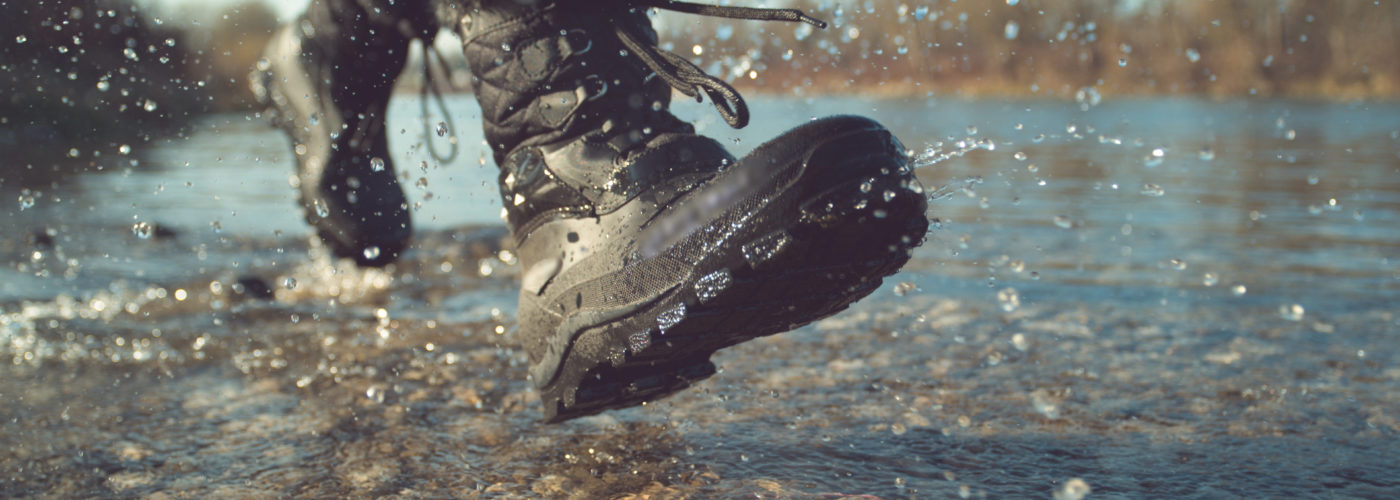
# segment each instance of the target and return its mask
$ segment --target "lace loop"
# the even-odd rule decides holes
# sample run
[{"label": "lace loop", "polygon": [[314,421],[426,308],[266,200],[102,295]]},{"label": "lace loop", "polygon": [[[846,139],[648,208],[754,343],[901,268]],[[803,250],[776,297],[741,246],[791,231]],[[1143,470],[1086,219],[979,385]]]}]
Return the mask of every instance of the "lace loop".
[{"label": "lace loop", "polygon": [[[449,67],[441,53],[432,44],[431,39],[421,38],[424,75],[422,86],[420,90],[420,112],[424,127],[425,139],[430,155],[438,162],[442,164],[449,163],[455,159],[459,152],[459,146],[455,133],[456,129],[442,93],[436,84],[432,69],[434,55],[440,71],[447,76],[449,88],[451,85]],[[449,142],[451,147],[448,155],[444,156],[440,154],[433,139],[434,131],[428,116],[429,112],[428,95],[431,92],[446,125],[446,133],[450,138]]]},{"label": "lace loop", "polygon": [[684,2],[676,0],[634,0],[638,5],[709,17],[718,17],[747,20],[801,22],[813,25],[818,28],[824,29],[828,26],[826,22],[816,19],[797,9],[786,9],[756,8],[732,6],[721,6]]},{"label": "lace loop", "polygon": [[[708,96],[724,120],[733,128],[742,128],[748,124],[749,112],[746,104],[739,92],[726,82],[707,73],[686,59],[674,53],[659,50],[632,26],[627,23],[619,23],[616,28],[617,36],[627,48],[670,86],[685,95],[701,101],[701,94]],[[635,5],[705,16],[748,20],[802,22],[824,29],[828,24],[812,17],[797,9],[775,9],[709,5],[669,0],[632,0]]]}]

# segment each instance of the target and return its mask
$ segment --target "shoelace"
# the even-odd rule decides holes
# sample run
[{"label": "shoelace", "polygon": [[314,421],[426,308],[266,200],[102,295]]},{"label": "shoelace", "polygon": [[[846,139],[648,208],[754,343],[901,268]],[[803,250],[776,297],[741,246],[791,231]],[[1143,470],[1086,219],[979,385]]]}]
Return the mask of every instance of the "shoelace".
[{"label": "shoelace", "polygon": [[[435,55],[436,62],[451,86],[449,67],[441,53],[432,43],[431,39],[420,39],[423,48],[422,52],[424,76],[420,96],[420,111],[424,128],[425,140],[430,155],[441,164],[449,163],[456,158],[459,148],[455,133],[455,127],[441,91],[437,86],[432,69]],[[451,148],[448,155],[444,156],[440,154],[433,138],[435,132],[429,117],[429,91],[443,116],[444,131],[439,135],[448,135]]]},{"label": "shoelace", "polygon": [[[749,118],[749,111],[741,95],[731,86],[722,80],[707,73],[681,56],[671,52],[661,50],[646,41],[647,37],[633,23],[617,23],[616,34],[623,44],[666,83],[683,94],[700,102],[702,93],[708,96],[724,120],[733,128],[741,128],[747,125]],[[630,0],[631,5],[705,16],[745,20],[803,22],[822,29],[827,28],[827,23],[812,17],[797,9],[775,9],[709,5],[669,0]]]},{"label": "shoelace", "polygon": [[[658,76],[670,86],[687,96],[702,102],[702,94],[708,96],[724,120],[733,128],[742,128],[748,124],[749,112],[746,104],[739,92],[726,82],[709,74],[679,55],[658,49],[655,45],[647,42],[647,37],[630,23],[618,23],[616,33],[620,41]],[[711,17],[763,21],[803,22],[824,30],[828,24],[797,9],[780,9],[709,5],[670,0],[630,0],[631,5]],[[424,77],[420,95],[421,113],[428,149],[433,158],[442,164],[454,160],[459,151],[457,141],[450,141],[451,149],[447,156],[440,155],[432,138],[434,131],[428,116],[429,108],[428,99],[430,91],[443,115],[448,135],[455,137],[455,128],[441,91],[437,86],[431,67],[435,56],[440,69],[446,75],[448,66],[443,56],[428,40],[423,40],[423,59]]]}]

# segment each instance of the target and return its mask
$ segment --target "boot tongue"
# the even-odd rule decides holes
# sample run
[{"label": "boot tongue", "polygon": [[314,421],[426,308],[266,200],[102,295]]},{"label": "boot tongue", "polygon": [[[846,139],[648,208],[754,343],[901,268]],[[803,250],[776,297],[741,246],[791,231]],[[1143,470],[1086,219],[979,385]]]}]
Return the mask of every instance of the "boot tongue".
[{"label": "boot tongue", "polygon": [[617,151],[612,141],[621,141],[615,136],[608,142],[599,142],[583,138],[553,147],[541,147],[542,160],[552,174],[587,198],[599,213],[610,212],[643,192],[657,190],[681,192],[713,176],[736,160],[716,141],[685,131],[648,135],[647,139],[634,142],[622,152]]}]

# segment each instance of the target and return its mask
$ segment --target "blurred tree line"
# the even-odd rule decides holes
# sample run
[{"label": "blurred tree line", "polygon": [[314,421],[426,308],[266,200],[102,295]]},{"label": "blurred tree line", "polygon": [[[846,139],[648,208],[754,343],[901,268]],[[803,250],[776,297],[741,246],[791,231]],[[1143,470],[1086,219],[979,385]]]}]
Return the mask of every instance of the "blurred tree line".
[{"label": "blurred tree line", "polygon": [[[251,104],[244,80],[278,21],[263,3],[250,3],[212,14],[195,12],[174,22],[149,15],[128,0],[0,0],[0,115],[0,151],[46,155],[35,146],[73,144],[80,155],[121,144],[144,141],[178,127],[193,115],[206,112],[248,108]],[[68,146],[55,149],[68,152]]]},{"label": "blurred tree line", "polygon": [[[703,53],[695,59],[705,61],[737,85],[802,92],[843,92],[849,87],[900,94],[1035,95],[1096,99],[1099,94],[1164,94],[1329,96],[1344,97],[1400,95],[1400,2],[1389,0],[915,0],[771,0],[767,6],[800,8],[832,23],[827,33],[816,33],[804,26],[676,17],[669,37],[679,54]],[[684,46],[680,40],[692,40],[696,47]]]},{"label": "blurred tree line", "polygon": [[[688,56],[708,71],[745,88],[804,94],[859,91],[906,95],[1029,95],[1076,98],[1091,104],[1105,94],[1353,96],[1400,96],[1400,1],[1384,0],[742,0],[742,5],[801,8],[832,23],[823,33],[804,25],[739,21],[659,13],[663,47]],[[148,138],[152,131],[176,125],[193,114],[252,108],[245,79],[279,21],[264,2],[251,0],[212,12],[207,5],[192,5],[161,20],[140,11],[128,0],[0,0],[0,149],[19,150],[20,146],[113,136]],[[422,70],[408,69],[400,85],[415,86]],[[459,54],[448,54],[456,74],[465,71]]]},{"label": "blurred tree line", "polygon": [[147,130],[156,130],[177,123],[199,106],[185,70],[186,54],[178,43],[179,33],[140,15],[128,2],[103,0],[38,1],[0,0],[0,82],[0,145],[6,152],[27,153],[28,147],[110,135],[136,136],[127,140],[145,138]]}]

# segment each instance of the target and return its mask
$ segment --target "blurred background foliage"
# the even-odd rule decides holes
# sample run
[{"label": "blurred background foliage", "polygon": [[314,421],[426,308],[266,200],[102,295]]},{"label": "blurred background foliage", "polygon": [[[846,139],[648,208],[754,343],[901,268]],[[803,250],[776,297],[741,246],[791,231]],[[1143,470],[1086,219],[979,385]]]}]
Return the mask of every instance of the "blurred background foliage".
[{"label": "blurred background foliage", "polygon": [[25,155],[38,149],[32,146],[69,143],[74,141],[120,143],[148,141],[166,131],[177,130],[190,116],[210,112],[249,109],[252,103],[244,81],[270,33],[279,23],[266,4],[250,2],[215,12],[205,12],[195,5],[171,19],[151,15],[128,0],[0,0],[0,97],[0,150]]},{"label": "blurred background foliage", "polygon": [[1132,0],[858,1],[800,0],[783,4],[804,9],[833,23],[829,33],[815,34],[805,28],[709,19],[680,25],[672,40],[690,40],[729,59],[729,77],[752,78],[754,86],[815,92],[839,92],[851,86],[895,94],[1026,95],[1072,98],[1086,89],[1098,94],[1194,94],[1221,96],[1393,97],[1400,93],[1400,2],[1368,0]]},{"label": "blurred background foliage", "polygon": [[[1030,96],[1079,100],[1087,105],[1112,95],[1284,96],[1338,98],[1392,98],[1400,94],[1400,2],[1385,0],[998,0],[992,1],[802,0],[734,3],[803,9],[832,23],[825,33],[803,25],[750,22],[661,13],[657,17],[664,45],[746,90],[804,95],[858,91],[911,96]],[[252,109],[245,79],[279,21],[266,2],[190,3],[154,14],[127,0],[0,0],[0,148],[102,136],[138,141],[198,113]],[[468,77],[462,61],[447,51],[459,89]],[[399,84],[416,88],[422,71],[410,68]],[[438,45],[449,47],[459,42],[447,35]]]}]

